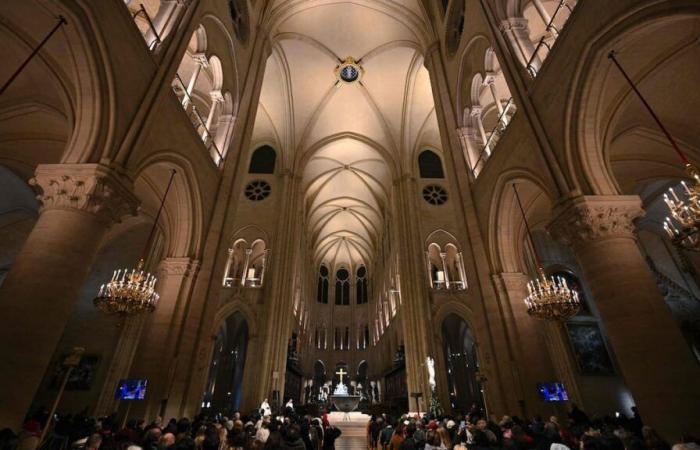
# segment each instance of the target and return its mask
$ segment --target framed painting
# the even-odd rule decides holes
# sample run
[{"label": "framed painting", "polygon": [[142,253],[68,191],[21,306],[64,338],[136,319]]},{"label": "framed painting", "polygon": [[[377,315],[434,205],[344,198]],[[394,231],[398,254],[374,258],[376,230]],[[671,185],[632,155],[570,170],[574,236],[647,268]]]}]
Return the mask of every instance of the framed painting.
[{"label": "framed painting", "polygon": [[566,325],[567,332],[574,357],[577,363],[580,373],[584,375],[613,375],[615,372],[611,358],[608,352],[601,332],[597,322],[567,322]]},{"label": "framed painting", "polygon": [[[66,390],[89,390],[96,376],[100,358],[98,355],[82,355],[80,362],[72,371],[68,379],[66,386]],[[58,390],[60,387],[68,368],[59,363],[55,370],[49,386],[52,389]],[[67,355],[64,355],[59,361],[63,361]]]}]

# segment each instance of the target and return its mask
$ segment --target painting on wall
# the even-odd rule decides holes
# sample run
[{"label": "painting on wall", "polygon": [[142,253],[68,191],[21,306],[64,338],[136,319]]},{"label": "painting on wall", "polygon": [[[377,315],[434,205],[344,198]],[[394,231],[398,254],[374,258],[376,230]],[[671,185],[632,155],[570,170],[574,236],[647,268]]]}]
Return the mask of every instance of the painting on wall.
[{"label": "painting on wall", "polygon": [[[96,376],[100,358],[98,355],[82,355],[79,365],[75,367],[70,374],[66,386],[66,390],[89,390]],[[68,368],[63,366],[62,362],[68,354],[66,354],[58,361],[62,361],[57,366],[49,386],[52,389],[59,390]]]},{"label": "painting on wall", "polygon": [[615,373],[612,361],[606,347],[600,328],[596,322],[570,322],[566,324],[567,332],[573,353],[577,363],[580,373],[584,375],[612,375]]}]

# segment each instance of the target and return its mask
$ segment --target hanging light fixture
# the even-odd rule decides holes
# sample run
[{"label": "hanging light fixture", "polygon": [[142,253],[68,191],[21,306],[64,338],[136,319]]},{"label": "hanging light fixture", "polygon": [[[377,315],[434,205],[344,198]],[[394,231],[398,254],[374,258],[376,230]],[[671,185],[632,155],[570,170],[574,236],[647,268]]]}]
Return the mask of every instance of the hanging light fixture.
[{"label": "hanging light fixture", "polygon": [[97,295],[93,302],[96,307],[101,311],[108,314],[135,315],[145,311],[151,312],[155,310],[159,297],[155,289],[157,278],[153,275],[144,271],[145,260],[149,252],[159,218],[162,212],[166,198],[171,187],[176,171],[173,169],[143,252],[135,268],[129,269],[121,269],[114,271],[112,278],[109,282],[101,286]]},{"label": "hanging light fixture", "polygon": [[696,166],[690,163],[688,159],[664,125],[618,61],[615,52],[611,51],[607,56],[618,69],[663,133],[677,154],[687,173],[692,180],[689,184],[684,181],[681,182],[682,188],[679,195],[672,186],[664,196],[664,200],[669,210],[669,214],[664,221],[664,228],[675,246],[682,250],[700,251],[700,175]]},{"label": "hanging light fixture", "polygon": [[581,304],[577,291],[569,287],[566,280],[562,277],[547,276],[544,270],[534,244],[527,219],[515,184],[512,184],[516,199],[526,228],[527,236],[531,246],[537,267],[538,273],[536,278],[528,282],[528,294],[524,301],[526,305],[528,314],[536,318],[553,321],[563,321],[577,314],[580,310]]}]

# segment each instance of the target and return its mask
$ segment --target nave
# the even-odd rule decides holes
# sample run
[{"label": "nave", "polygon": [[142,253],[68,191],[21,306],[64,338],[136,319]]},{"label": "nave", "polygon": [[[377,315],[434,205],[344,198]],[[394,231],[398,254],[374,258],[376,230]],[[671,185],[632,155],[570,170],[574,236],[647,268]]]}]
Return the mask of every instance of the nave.
[{"label": "nave", "polygon": [[[269,415],[274,439],[307,444],[306,428],[334,407],[333,396],[357,401],[357,411],[392,423],[396,441],[427,442],[428,426],[446,430],[452,440],[428,445],[453,450],[458,434],[477,450],[500,447],[545,450],[554,443],[574,448],[600,433],[591,450],[666,450],[666,444],[683,443],[700,428],[700,139],[693,111],[700,111],[700,1],[684,0],[5,0],[0,1],[0,300],[0,430],[9,450],[57,450],[98,433],[103,450],[124,450],[133,445],[149,450],[264,450],[257,435]],[[337,445],[356,447],[359,426],[353,421]]]}]

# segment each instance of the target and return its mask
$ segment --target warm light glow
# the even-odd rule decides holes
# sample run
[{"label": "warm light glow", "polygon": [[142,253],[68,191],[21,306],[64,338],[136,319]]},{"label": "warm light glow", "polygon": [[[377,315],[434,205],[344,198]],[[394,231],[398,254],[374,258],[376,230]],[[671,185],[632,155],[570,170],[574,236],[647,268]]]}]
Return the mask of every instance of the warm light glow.
[{"label": "warm light glow", "polygon": [[143,271],[144,261],[140,260],[136,268],[131,270],[121,269],[114,272],[111,281],[101,286],[97,296],[94,300],[95,306],[105,313],[130,315],[145,311],[153,312],[160,297],[155,290],[156,276]]},{"label": "warm light glow", "polygon": [[681,249],[697,251],[700,251],[700,177],[696,168],[689,164],[686,169],[693,179],[689,186],[684,180],[681,183],[682,188],[679,196],[673,188],[669,188],[668,193],[664,194],[664,200],[670,212],[670,216],[667,216],[664,222],[664,228],[674,244]]},{"label": "warm light glow", "polygon": [[565,279],[561,277],[546,276],[541,268],[538,277],[528,283],[528,295],[524,300],[529,314],[534,317],[547,320],[565,320],[577,314],[582,306],[577,292],[569,287]]},{"label": "warm light glow", "polygon": [[445,280],[445,276],[444,271],[438,270],[436,273],[437,281],[440,282],[444,282]]},{"label": "warm light glow", "polygon": [[255,268],[249,268],[247,272],[247,279],[254,279],[255,277]]}]

